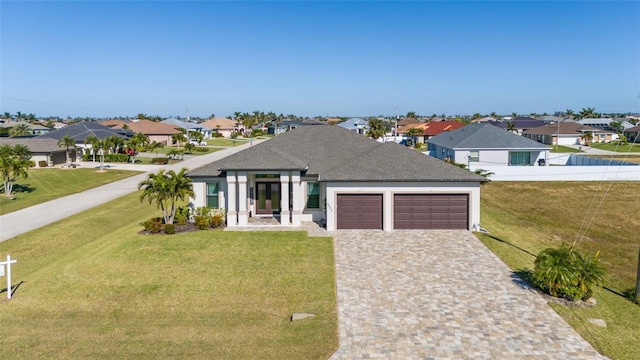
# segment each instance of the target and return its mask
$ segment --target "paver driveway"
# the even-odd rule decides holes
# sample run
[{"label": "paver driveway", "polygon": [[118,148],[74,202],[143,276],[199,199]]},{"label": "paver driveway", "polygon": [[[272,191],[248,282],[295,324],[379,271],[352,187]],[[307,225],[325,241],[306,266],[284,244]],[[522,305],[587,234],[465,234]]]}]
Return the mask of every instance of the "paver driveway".
[{"label": "paver driveway", "polygon": [[334,236],[338,295],[340,348],[331,359],[353,359],[374,358],[397,359],[458,359],[462,358],[509,359],[583,359],[604,358],[547,305],[542,297],[520,285],[508,267],[503,263],[468,231],[398,231],[391,233],[368,231],[338,231]]}]

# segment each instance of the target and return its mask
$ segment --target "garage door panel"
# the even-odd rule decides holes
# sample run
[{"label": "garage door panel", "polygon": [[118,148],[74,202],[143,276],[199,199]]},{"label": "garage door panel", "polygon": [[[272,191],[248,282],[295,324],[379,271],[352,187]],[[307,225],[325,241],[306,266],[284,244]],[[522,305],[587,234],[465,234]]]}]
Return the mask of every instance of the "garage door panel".
[{"label": "garage door panel", "polygon": [[337,229],[382,229],[382,194],[337,194]]},{"label": "garage door panel", "polygon": [[396,194],[394,197],[394,229],[468,229],[468,194]]}]

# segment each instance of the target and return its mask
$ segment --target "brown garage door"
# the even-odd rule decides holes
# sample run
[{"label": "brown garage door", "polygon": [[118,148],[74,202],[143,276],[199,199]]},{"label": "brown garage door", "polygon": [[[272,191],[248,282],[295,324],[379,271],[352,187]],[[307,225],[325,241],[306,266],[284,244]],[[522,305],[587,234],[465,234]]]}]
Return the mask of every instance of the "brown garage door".
[{"label": "brown garage door", "polygon": [[396,194],[394,197],[394,229],[468,229],[468,194]]},{"label": "brown garage door", "polygon": [[337,229],[382,229],[382,219],[383,215],[382,198],[382,194],[337,194]]}]

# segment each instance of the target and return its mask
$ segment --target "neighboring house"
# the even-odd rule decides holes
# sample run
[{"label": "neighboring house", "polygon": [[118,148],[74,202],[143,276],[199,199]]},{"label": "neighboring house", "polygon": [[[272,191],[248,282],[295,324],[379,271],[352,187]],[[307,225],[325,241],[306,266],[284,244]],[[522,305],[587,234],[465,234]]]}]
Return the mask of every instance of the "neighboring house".
[{"label": "neighboring house", "polygon": [[[35,138],[0,138],[0,145],[8,145],[13,146],[19,144],[27,146],[32,155],[31,159],[34,163],[36,167],[51,166],[61,165],[66,163],[66,148],[61,148],[58,144],[58,140],[50,138],[37,137]],[[75,149],[70,149],[70,154],[72,159],[76,157]]]},{"label": "neighboring house", "polygon": [[418,124],[422,123],[421,121],[415,118],[403,118],[397,122],[397,124],[399,128],[407,125],[414,124]]},{"label": "neighboring house", "polygon": [[562,117],[557,116],[553,115],[545,115],[538,118],[538,119],[543,121],[547,124],[561,122],[563,122],[565,119]]},{"label": "neighboring house", "polygon": [[297,120],[285,120],[276,125],[275,124],[268,127],[267,130],[268,133],[274,135],[279,135],[283,133],[302,126],[307,126],[326,125],[326,123],[314,119],[312,120],[301,121]]},{"label": "neighboring house", "polygon": [[[44,126],[36,124],[32,124],[25,121],[29,129],[30,133],[28,136],[36,136],[48,133],[50,129]],[[18,121],[8,120],[0,121],[0,128],[6,128],[7,130],[16,126],[22,122]]]},{"label": "neighboring house", "polygon": [[363,134],[364,136],[368,130],[368,121],[364,119],[360,118],[351,118],[341,123],[337,124],[337,126],[344,128],[348,130],[353,131],[359,134]]},{"label": "neighboring house", "polygon": [[626,129],[624,133],[628,142],[631,142],[640,143],[640,125],[627,129]]},{"label": "neighboring house", "polygon": [[[72,124],[60,129],[52,131],[46,134],[40,136],[37,138],[52,138],[58,141],[68,135],[75,140],[77,148],[82,148],[83,153],[85,149],[90,149],[91,145],[85,144],[85,140],[91,135],[95,135],[98,139],[103,140],[110,136],[114,136],[127,139],[133,135],[132,131],[124,129],[116,129],[105,126],[93,121],[85,121],[73,124]],[[81,154],[79,151],[78,156]]]},{"label": "neighboring house", "polygon": [[107,126],[113,128],[122,128],[125,124],[129,125],[127,124],[129,123],[119,119],[109,119],[111,120],[107,120],[97,121],[102,125]]},{"label": "neighboring house", "polygon": [[524,131],[542,126],[546,124],[543,120],[540,120],[528,117],[514,117],[507,121],[494,121],[488,123],[495,126],[506,130],[508,127],[508,123],[511,123],[514,127],[514,132],[521,136]]},{"label": "neighboring house", "polygon": [[507,166],[548,164],[549,152],[549,147],[532,140],[501,129],[491,124],[472,124],[450,132],[443,133],[430,139],[428,143],[429,156],[443,160],[449,160],[470,166],[491,166],[502,165]]},{"label": "neighboring house", "polygon": [[192,178],[195,197],[192,201],[195,207],[205,206],[226,209],[228,227],[251,226],[254,217],[275,217],[282,226],[297,226],[306,221],[324,222],[328,231],[340,229],[378,229],[388,231],[396,229],[478,229],[480,218],[480,184],[486,179],[471,172],[434,159],[395,143],[381,143],[338,126],[303,126],[215,162],[190,171],[187,175]]},{"label": "neighboring house", "polygon": [[588,132],[592,134],[592,140],[589,142],[610,142],[614,133],[597,128],[580,124],[576,122],[561,122],[559,123],[544,125],[540,127],[524,131],[522,136],[546,145],[586,145],[584,135]]},{"label": "neighboring house", "polygon": [[120,125],[114,126],[115,129],[122,128],[126,125],[129,130],[134,133],[141,133],[148,136],[150,142],[157,142],[166,146],[172,144],[172,135],[182,133],[177,129],[171,125],[156,122],[144,119],[142,120],[135,120],[126,124],[124,123]]},{"label": "neighboring house", "polygon": [[173,118],[169,118],[160,122],[160,123],[167,124],[171,125],[177,128],[185,129],[187,133],[191,131],[197,131],[203,134],[205,139],[207,138],[211,138],[213,130],[210,128],[201,124],[196,123],[187,121],[187,122]]},{"label": "neighboring house", "polygon": [[206,121],[200,124],[206,127],[212,129],[212,137],[230,137],[233,132],[239,132],[238,124],[234,121],[230,119],[221,117],[217,117]]},{"label": "neighboring house", "polygon": [[416,136],[412,139],[414,143],[422,142],[423,143],[427,143],[429,139],[442,133],[448,131],[456,130],[465,126],[464,124],[456,121],[436,121],[438,122],[433,122],[413,124],[407,125],[403,127],[398,129],[398,133],[401,134],[406,135],[407,131],[413,128],[417,128],[422,132],[421,135]]},{"label": "neighboring house", "polygon": [[[585,118],[576,121],[581,124],[598,128],[615,133],[610,126],[611,122],[617,121],[622,125],[623,131],[631,128],[635,126],[623,118],[616,119],[608,118]],[[618,139],[617,133],[612,139],[614,140]]]},{"label": "neighboring house", "polygon": [[486,116],[488,117],[484,117],[477,119],[471,120],[471,123],[484,123],[495,122],[499,121],[495,118],[491,116]]}]

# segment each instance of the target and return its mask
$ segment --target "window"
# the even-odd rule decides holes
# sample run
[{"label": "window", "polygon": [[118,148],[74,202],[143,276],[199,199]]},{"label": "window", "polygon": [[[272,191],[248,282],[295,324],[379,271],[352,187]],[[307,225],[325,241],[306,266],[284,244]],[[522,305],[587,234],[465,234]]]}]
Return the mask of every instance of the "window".
[{"label": "window", "polygon": [[509,165],[530,165],[531,163],[531,153],[529,152],[511,152],[510,155],[510,160]]},{"label": "window", "polygon": [[217,209],[219,208],[219,184],[217,183],[207,183],[207,202],[206,206],[210,208]]},{"label": "window", "polygon": [[319,183],[317,182],[308,182],[307,185],[307,208],[316,209],[320,208],[320,203],[319,198],[320,200],[319,191]]},{"label": "window", "polygon": [[469,156],[469,162],[479,162],[479,151],[470,151]]}]

